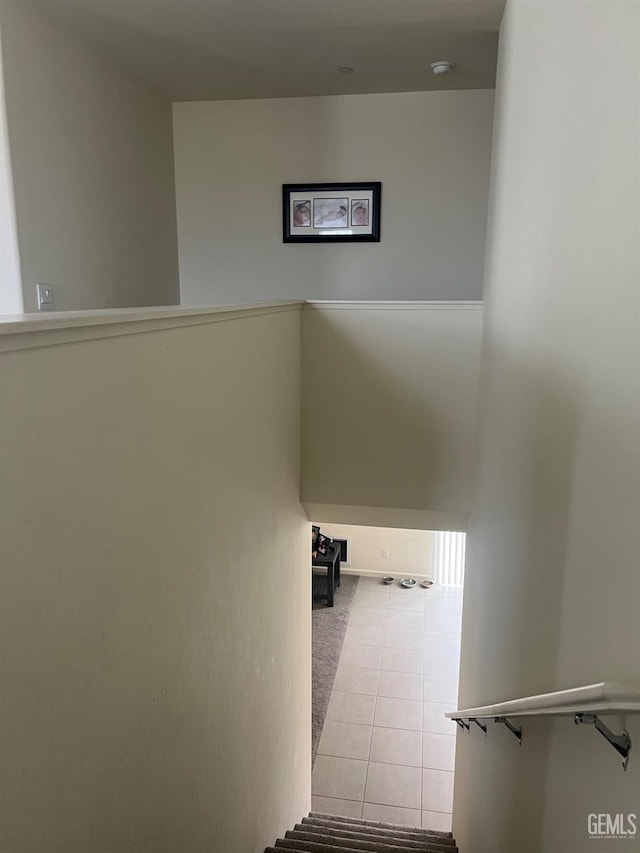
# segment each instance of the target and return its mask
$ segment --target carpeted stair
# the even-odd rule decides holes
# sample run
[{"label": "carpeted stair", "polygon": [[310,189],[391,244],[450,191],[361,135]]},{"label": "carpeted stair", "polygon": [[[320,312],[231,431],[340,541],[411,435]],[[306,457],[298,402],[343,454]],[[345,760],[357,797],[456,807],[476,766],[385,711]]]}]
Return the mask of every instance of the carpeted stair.
[{"label": "carpeted stair", "polygon": [[452,834],[411,827],[317,813],[312,813],[298,824],[273,846],[266,849],[264,853],[402,853],[422,851],[429,853],[458,853]]}]

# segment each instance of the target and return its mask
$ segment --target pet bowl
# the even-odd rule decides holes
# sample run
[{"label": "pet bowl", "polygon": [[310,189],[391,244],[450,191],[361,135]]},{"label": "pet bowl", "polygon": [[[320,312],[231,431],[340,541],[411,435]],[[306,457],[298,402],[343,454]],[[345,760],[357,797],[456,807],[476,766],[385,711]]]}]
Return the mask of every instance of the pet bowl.
[{"label": "pet bowl", "polygon": [[383,578],[383,582],[385,585],[389,585],[393,583],[394,579],[392,576],[387,576]]},{"label": "pet bowl", "polygon": [[421,586],[427,589],[433,586],[433,581],[429,580],[424,580],[421,582]]},{"label": "pet bowl", "polygon": [[415,579],[411,578],[405,578],[400,581],[402,587],[407,588],[411,588],[415,586],[417,582]]}]

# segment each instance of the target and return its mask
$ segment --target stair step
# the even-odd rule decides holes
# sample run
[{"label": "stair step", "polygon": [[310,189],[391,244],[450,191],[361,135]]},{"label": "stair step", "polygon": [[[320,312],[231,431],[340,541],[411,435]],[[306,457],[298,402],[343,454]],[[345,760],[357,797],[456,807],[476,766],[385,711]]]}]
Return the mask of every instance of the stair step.
[{"label": "stair step", "polygon": [[348,817],[338,816],[317,812],[310,812],[309,818],[303,818],[303,824],[308,820],[316,822],[320,821],[329,822],[330,825],[347,823],[356,826],[363,826],[415,835],[422,837],[426,835],[437,836],[444,839],[453,839],[452,832],[442,832],[434,830],[423,830],[419,827],[412,827],[378,821],[374,821]]},{"label": "stair step", "polygon": [[410,853],[418,853],[426,851],[430,853],[454,853],[456,848],[433,840],[433,837],[419,840],[399,838],[396,836],[317,827],[307,824],[296,826],[294,830],[286,832],[285,839],[295,841],[301,841],[328,846],[338,846],[368,853],[396,853],[400,850]]},{"label": "stair step", "polygon": [[406,825],[396,825],[379,822],[365,821],[359,819],[336,817],[324,814],[314,816],[313,812],[311,817],[303,818],[302,823],[304,827],[312,827],[340,830],[338,831],[361,832],[371,835],[379,836],[381,840],[385,838],[394,838],[419,842],[428,841],[446,846],[451,850],[456,846],[451,834],[432,830],[423,830],[418,827],[413,827]]},{"label": "stair step", "polygon": [[[281,851],[301,850],[305,853],[406,853],[407,848],[402,846],[387,844],[364,844],[346,839],[328,838],[324,841],[309,841],[297,838],[286,838],[276,840],[275,847]],[[430,853],[433,849],[430,845],[423,848]],[[437,847],[434,853],[440,853],[440,851]]]},{"label": "stair step", "polygon": [[[276,841],[274,853],[283,853],[283,849],[290,853],[354,853],[353,848],[348,848],[340,846],[324,845],[311,845],[305,842],[287,841],[283,839],[279,839]],[[314,847],[314,850],[309,850],[310,846]]]},{"label": "stair step", "polygon": [[322,835],[351,838],[355,840],[372,841],[379,843],[393,843],[402,842],[408,849],[423,850],[425,844],[435,844],[450,853],[453,849],[449,839],[442,839],[438,836],[419,836],[409,833],[404,834],[380,830],[370,827],[363,827],[346,824],[332,826],[318,825],[311,823],[302,823],[294,826],[294,832],[307,832]]},{"label": "stair step", "polygon": [[[270,847],[265,849],[264,853],[282,853],[282,851],[277,849],[273,847]],[[304,851],[297,849],[289,849],[289,853],[306,853],[306,851]]]}]

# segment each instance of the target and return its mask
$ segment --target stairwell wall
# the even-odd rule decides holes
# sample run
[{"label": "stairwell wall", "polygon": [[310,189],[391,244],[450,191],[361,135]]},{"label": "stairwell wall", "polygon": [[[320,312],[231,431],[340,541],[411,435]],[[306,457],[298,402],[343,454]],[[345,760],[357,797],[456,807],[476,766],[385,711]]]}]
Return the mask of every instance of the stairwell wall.
[{"label": "stairwell wall", "polygon": [[[478,487],[469,528],[461,663],[460,708],[609,680],[640,681],[640,574],[640,449],[640,337],[638,232],[640,223],[640,9],[636,3],[511,0],[507,5],[500,43],[480,397]],[[601,736],[566,719],[525,722],[522,748],[507,731],[493,726],[486,740],[478,730],[458,738],[454,831],[462,849],[471,853],[513,849],[523,853],[582,853],[592,844],[604,851],[629,849],[629,839],[589,840],[589,813],[637,813],[640,765],[632,756],[628,772],[623,774],[618,757]],[[615,82],[594,58],[616,56]],[[630,716],[626,724],[636,744],[640,739],[639,718]],[[626,721],[613,718],[608,724],[618,731]]]},{"label": "stairwell wall", "polygon": [[473,494],[482,311],[482,303],[396,302],[321,302],[307,305],[303,313],[303,433],[302,498],[309,517],[327,523],[437,530],[465,530]]},{"label": "stairwell wall", "polygon": [[104,851],[155,853],[196,850],[259,853],[310,809],[310,528],[299,500],[300,418],[300,310],[295,305],[255,312],[127,321],[127,312],[107,315],[107,326],[93,314],[78,314],[71,329],[39,324],[39,331],[0,333],[0,542],[0,649],[2,760],[0,767],[0,849],[14,853]]}]

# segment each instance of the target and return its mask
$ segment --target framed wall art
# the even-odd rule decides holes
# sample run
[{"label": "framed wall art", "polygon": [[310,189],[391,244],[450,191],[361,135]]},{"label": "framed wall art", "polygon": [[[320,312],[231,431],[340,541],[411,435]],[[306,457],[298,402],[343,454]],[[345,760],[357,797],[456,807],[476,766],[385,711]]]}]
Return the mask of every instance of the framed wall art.
[{"label": "framed wall art", "polygon": [[283,243],[351,242],[380,242],[381,194],[381,182],[333,183],[283,184]]}]

